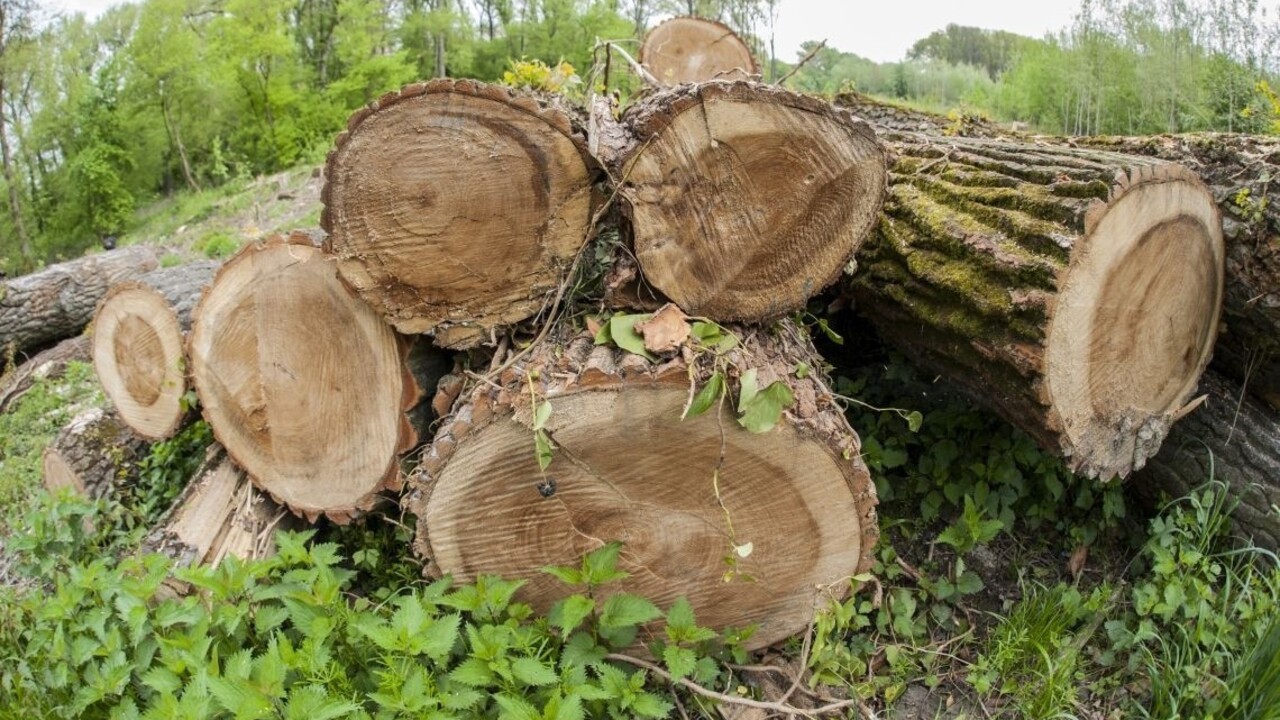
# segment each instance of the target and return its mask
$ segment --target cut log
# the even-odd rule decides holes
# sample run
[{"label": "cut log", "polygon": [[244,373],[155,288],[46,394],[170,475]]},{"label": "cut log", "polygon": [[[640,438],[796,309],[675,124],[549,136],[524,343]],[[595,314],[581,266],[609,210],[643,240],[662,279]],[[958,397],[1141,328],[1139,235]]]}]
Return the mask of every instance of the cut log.
[{"label": "cut log", "polygon": [[1280,142],[1273,138],[1241,135],[1198,134],[1173,136],[1072,138],[1073,143],[1156,157],[1181,163],[1198,173],[1209,186],[1222,213],[1226,252],[1226,286],[1223,311],[1225,331],[1219,339],[1212,366],[1245,385],[1248,391],[1280,410],[1280,187],[1272,181],[1280,175]]},{"label": "cut log", "polygon": [[81,335],[62,341],[50,348],[41,352],[0,376],[0,413],[8,411],[37,381],[60,378],[64,375],[69,364],[75,362],[89,362],[91,342],[87,335]]},{"label": "cut log", "polygon": [[[777,335],[755,331],[725,357],[739,371],[755,370],[760,389],[781,380],[797,400],[775,428],[752,435],[736,421],[727,401],[698,416],[680,420],[692,396],[691,378],[707,380],[712,358],[683,349],[672,359],[655,363],[581,336],[562,343],[545,343],[503,376],[500,388],[484,382],[441,428],[418,469],[407,505],[420,518],[416,547],[429,574],[448,574],[465,583],[485,573],[526,580],[520,596],[542,612],[570,589],[539,570],[548,565],[577,565],[583,555],[609,541],[623,541],[620,566],[631,575],[619,586],[665,606],[684,596],[693,604],[700,622],[716,627],[760,625],[748,646],[763,647],[802,630],[812,619],[816,588],[827,587],[839,595],[850,577],[871,567],[877,534],[874,487],[859,454],[859,440],[819,379],[794,369],[821,367],[806,337],[787,324]],[[544,430],[554,449],[546,472],[539,471],[531,412],[531,392],[552,405]]]},{"label": "cut log", "polygon": [[98,378],[120,417],[138,435],[152,441],[167,439],[178,431],[188,413],[183,400],[186,390],[185,332],[189,329],[191,313],[204,288],[211,282],[220,262],[200,262],[156,271],[113,287],[104,298],[95,317],[93,333],[93,361]]},{"label": "cut log", "polygon": [[640,49],[639,60],[646,70],[665,86],[714,80],[746,80],[758,74],[759,70],[749,47],[732,29],[722,23],[702,18],[683,16],[670,19],[651,29],[646,35]]},{"label": "cut log", "polygon": [[322,221],[344,280],[402,333],[432,333],[440,346],[468,348],[488,339],[494,329],[533,317],[566,278],[572,262],[588,238],[593,216],[593,175],[583,137],[567,113],[509,89],[468,81],[439,80],[405,87],[353,115],[327,162]]},{"label": "cut log", "polygon": [[869,126],[851,115],[819,100],[760,84],[737,82],[687,86],[659,93],[629,108],[621,121],[634,133],[630,147],[605,153],[622,161],[615,173],[622,210],[630,218],[635,254],[646,281],[689,313],[727,321],[758,321],[776,318],[804,306],[805,302],[835,280],[872,230],[883,198],[886,179],[886,157]]},{"label": "cut log", "polygon": [[131,246],[54,265],[36,273],[0,282],[0,352],[21,352],[79,334],[89,323],[99,302],[113,284],[137,277],[156,268],[163,250],[152,246]]},{"label": "cut log", "polygon": [[134,464],[146,455],[149,445],[142,439],[135,436],[116,414],[97,408],[92,408],[74,417],[59,433],[43,453],[43,480],[45,487],[51,491],[67,488],[94,500],[106,497],[118,483],[127,481],[134,471]]},{"label": "cut log", "polygon": [[348,522],[357,511],[370,509],[380,491],[399,484],[397,457],[418,442],[404,412],[419,403],[422,392],[404,367],[405,346],[385,323],[340,280],[332,257],[297,233],[288,237],[276,236],[246,247],[223,266],[193,314],[189,344],[192,378],[206,420],[235,463],[246,470],[257,486],[294,511],[313,520],[322,513],[339,522]]},{"label": "cut log", "polygon": [[883,337],[991,406],[1082,473],[1103,478],[1126,475],[1156,452],[1172,421],[1191,396],[1211,353],[1221,304],[1224,260],[1219,211],[1205,186],[1186,168],[1156,160],[1020,142],[885,134],[897,156],[877,237],[859,256],[854,288],[860,310],[874,321]]},{"label": "cut log", "polygon": [[204,462],[143,544],[143,550],[169,555],[181,567],[202,564],[217,566],[228,555],[247,561],[274,555],[274,530],[290,528],[288,513],[253,487],[246,474],[234,465],[223,449],[215,444],[209,448]]},{"label": "cut log", "polygon": [[837,94],[832,103],[849,110],[878,129],[891,132],[913,132],[937,135],[992,138],[997,137],[1012,137],[1017,134],[1001,127],[981,116],[971,113],[959,112],[946,116],[900,105],[855,92]]},{"label": "cut log", "polygon": [[1210,369],[1202,378],[1200,392],[1207,394],[1206,401],[1173,427],[1162,449],[1134,479],[1135,487],[1150,499],[1158,501],[1160,492],[1170,499],[1182,497],[1213,479],[1226,484],[1231,500],[1239,503],[1231,517],[1235,531],[1241,537],[1274,552],[1280,552],[1280,413],[1247,394],[1238,383]]}]

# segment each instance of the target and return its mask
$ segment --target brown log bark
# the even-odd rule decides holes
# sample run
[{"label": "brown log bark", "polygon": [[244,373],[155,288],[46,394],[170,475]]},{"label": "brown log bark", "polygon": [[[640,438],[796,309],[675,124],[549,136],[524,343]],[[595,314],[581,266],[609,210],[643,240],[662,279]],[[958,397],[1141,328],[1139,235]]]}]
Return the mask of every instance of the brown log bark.
[{"label": "brown log bark", "polygon": [[903,133],[922,133],[932,135],[992,138],[1017,136],[1018,135],[976,114],[958,112],[951,116],[946,116],[914,109],[871,97],[857,92],[838,94],[832,101],[838,106],[848,109],[880,130]]},{"label": "brown log bark", "polygon": [[185,334],[190,327],[192,311],[205,287],[211,282],[220,262],[198,262],[172,268],[157,270],[130,281],[113,286],[101,303],[95,317],[93,333],[93,356],[95,369],[105,392],[123,421],[141,437],[154,441],[166,439],[177,433],[190,411],[184,399],[187,388],[185,348]]},{"label": "brown log bark", "polygon": [[145,455],[149,446],[144,440],[133,435],[115,414],[99,408],[93,408],[78,415],[61,430],[53,442],[45,449],[43,457],[43,480],[45,487],[51,491],[66,487],[91,499],[99,499],[108,495],[118,483],[127,482],[134,471],[134,463]]},{"label": "brown log bark", "polygon": [[142,545],[145,551],[162,553],[174,559],[179,567],[201,564],[216,566],[227,556],[248,560],[265,558],[275,554],[274,531],[293,528],[293,522],[287,511],[253,487],[246,474],[235,465],[220,446],[215,444],[208,449],[206,459]]},{"label": "brown log bark", "polygon": [[64,375],[69,364],[75,362],[89,362],[91,358],[91,340],[86,334],[64,340],[52,347],[37,354],[16,367],[8,369],[0,378],[0,413],[6,412],[26,394],[37,381],[60,378]]},{"label": "brown log bark", "polygon": [[136,277],[157,268],[162,249],[151,246],[132,246],[85,257],[51,266],[37,273],[0,282],[0,348],[7,352],[19,352],[51,343],[80,333],[91,320],[99,302],[114,284]]},{"label": "brown log bark", "polygon": [[1223,248],[1217,207],[1204,185],[1185,168],[1157,160],[1008,140],[988,140],[885,133],[897,157],[876,239],[860,255],[853,285],[859,308],[875,322],[883,337],[1001,413],[1081,472],[1099,477],[1124,476],[1156,452],[1171,423],[1189,399],[1212,351],[1222,294]]},{"label": "brown log bark", "polygon": [[321,513],[340,523],[373,506],[381,490],[400,486],[398,456],[419,442],[405,412],[421,402],[423,391],[404,364],[407,346],[339,277],[334,259],[302,233],[276,237],[246,247],[223,266],[193,314],[189,345],[192,377],[206,420],[235,463],[246,470],[257,486],[294,511],[314,520]]},{"label": "brown log bark", "polygon": [[1159,500],[1160,493],[1171,499],[1182,497],[1212,479],[1225,483],[1233,500],[1239,503],[1230,517],[1237,535],[1273,552],[1280,552],[1280,412],[1246,393],[1240,384],[1210,369],[1202,378],[1200,391],[1208,396],[1206,401],[1173,427],[1161,450],[1134,479],[1134,485],[1151,500]]},{"label": "brown log bark", "polygon": [[[688,597],[702,623],[717,627],[760,625],[748,645],[759,648],[803,630],[812,617],[815,588],[828,587],[839,595],[850,577],[870,568],[877,535],[874,486],[859,455],[859,440],[818,375],[795,370],[821,367],[806,335],[784,322],[777,331],[742,330],[742,343],[718,361],[730,369],[729,385],[740,385],[739,374],[752,373],[760,389],[782,381],[796,400],[776,426],[759,435],[746,431],[735,419],[730,398],[697,416],[682,419],[697,384],[705,383],[717,364],[716,355],[686,343],[656,361],[593,342],[589,333],[542,344],[493,383],[481,383],[442,427],[422,459],[406,504],[420,518],[416,549],[427,561],[427,574],[448,573],[461,582],[489,573],[528,580],[520,596],[542,612],[570,590],[539,570],[548,565],[577,565],[582,555],[612,540],[624,541],[620,564],[631,576],[618,587],[664,604]],[[554,449],[545,473],[536,459],[532,394],[552,407],[544,429]]]},{"label": "brown log bark", "polygon": [[776,318],[804,306],[805,302],[835,280],[872,230],[885,191],[886,157],[870,128],[850,114],[815,99],[761,84],[713,82],[660,92],[629,108],[620,121],[630,132],[621,136],[627,147],[617,148],[602,138],[602,157],[616,158],[613,172],[623,213],[629,218],[635,255],[646,282],[689,313],[727,321],[760,321]]},{"label": "brown log bark", "polygon": [[1103,137],[1070,139],[1075,144],[1151,156],[1182,163],[1199,174],[1209,186],[1222,213],[1226,255],[1226,287],[1223,312],[1224,331],[1218,341],[1212,367],[1244,384],[1250,393],[1280,410],[1280,185],[1274,182],[1280,175],[1280,142],[1273,138],[1246,135],[1198,134],[1143,137]]},{"label": "brown log bark", "polygon": [[432,333],[440,346],[469,348],[489,339],[497,328],[520,322],[538,313],[561,284],[592,227],[594,174],[583,136],[567,112],[511,90],[470,81],[438,80],[406,87],[355,113],[327,161],[322,222],[343,278],[401,333]]},{"label": "brown log bark", "polygon": [[731,28],[719,22],[697,17],[682,16],[670,19],[654,27],[646,34],[639,53],[639,62],[657,80],[667,86],[688,83],[697,83],[714,80],[747,80],[759,74],[759,69],[749,47]]}]

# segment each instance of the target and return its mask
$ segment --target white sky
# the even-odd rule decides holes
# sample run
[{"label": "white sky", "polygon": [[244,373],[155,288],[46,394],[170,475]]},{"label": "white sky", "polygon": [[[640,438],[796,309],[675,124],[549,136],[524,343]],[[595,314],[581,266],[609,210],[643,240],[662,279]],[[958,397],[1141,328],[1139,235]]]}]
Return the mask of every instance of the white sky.
[{"label": "white sky", "polygon": [[[950,23],[1005,30],[1037,38],[1066,27],[1079,6],[1079,0],[781,0],[777,31],[777,52],[780,59],[794,61],[801,42],[827,38],[831,47],[882,62],[902,59],[913,42]],[[47,5],[69,11],[83,11],[93,16],[120,0],[46,0]]]}]

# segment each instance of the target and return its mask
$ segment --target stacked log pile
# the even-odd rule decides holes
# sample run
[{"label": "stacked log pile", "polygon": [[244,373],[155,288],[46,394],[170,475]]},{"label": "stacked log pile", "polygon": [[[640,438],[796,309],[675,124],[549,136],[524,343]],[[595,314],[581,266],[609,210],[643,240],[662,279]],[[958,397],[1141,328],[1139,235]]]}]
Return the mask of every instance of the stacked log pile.
[{"label": "stacked log pile", "polygon": [[[857,438],[824,380],[822,359],[792,314],[851,269],[859,306],[890,340],[984,399],[1083,473],[1124,476],[1152,457],[1188,405],[1211,353],[1222,295],[1224,258],[1217,204],[1202,182],[1183,166],[1157,159],[1021,141],[875,131],[850,110],[756,82],[697,77],[700,83],[655,89],[620,114],[471,81],[435,80],[389,94],[353,116],[326,163],[322,244],[301,233],[250,244],[207,279],[169,284],[148,277],[113,291],[100,308],[94,360],[120,414],[137,436],[159,439],[183,424],[188,382],[225,455],[209,461],[154,541],[198,560],[216,558],[222,546],[257,549],[277,504],[310,521],[350,522],[408,484],[406,504],[419,518],[416,548],[429,572],[465,580],[492,573],[526,579],[521,598],[544,611],[565,591],[541,572],[614,540],[623,540],[621,587],[665,603],[686,596],[708,625],[760,625],[751,645],[761,647],[804,629],[817,586],[839,590],[872,565],[877,503]],[[642,56],[654,76],[671,57],[718,56],[733,44],[696,23],[672,22],[653,31]],[[177,308],[208,282],[190,316]],[[728,69],[750,75],[741,54]]]}]

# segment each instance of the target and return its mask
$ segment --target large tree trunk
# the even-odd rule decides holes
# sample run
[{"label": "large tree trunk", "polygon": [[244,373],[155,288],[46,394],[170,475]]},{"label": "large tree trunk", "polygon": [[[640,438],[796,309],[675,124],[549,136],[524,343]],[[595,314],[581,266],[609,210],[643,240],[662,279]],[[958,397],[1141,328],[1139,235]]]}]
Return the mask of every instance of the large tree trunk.
[{"label": "large tree trunk", "polygon": [[398,456],[417,444],[417,434],[405,414],[424,394],[403,361],[408,346],[339,278],[333,258],[300,233],[287,238],[278,236],[245,248],[222,267],[194,313],[189,341],[192,379],[208,423],[233,460],[250,474],[256,485],[295,512],[313,519],[323,513],[339,523],[372,506],[381,490],[400,486]]},{"label": "large tree trunk", "polygon": [[26,394],[35,383],[43,380],[60,378],[64,375],[69,364],[75,362],[89,362],[91,358],[90,352],[91,342],[87,335],[81,335],[63,341],[52,347],[39,353],[17,367],[8,369],[0,378],[0,413],[6,412]]},{"label": "large tree trunk", "polygon": [[818,100],[761,84],[716,82],[667,90],[629,108],[621,120],[630,132],[615,137],[627,143],[622,149],[603,143],[602,156],[613,159],[622,210],[630,219],[635,255],[644,280],[689,313],[729,321],[758,321],[776,318],[797,309],[837,278],[874,227],[886,183],[886,157],[870,128],[849,114]]},{"label": "large tree trunk", "polygon": [[162,249],[151,246],[131,246],[54,265],[36,273],[0,282],[0,350],[17,352],[51,343],[80,333],[92,318],[98,304],[110,287],[122,281],[135,278],[157,268]]},{"label": "large tree trunk", "polygon": [[[505,373],[498,384],[480,383],[465,404],[445,422],[422,461],[406,505],[419,517],[417,551],[428,561],[427,572],[469,582],[484,573],[526,580],[521,597],[543,612],[569,589],[539,570],[547,565],[577,565],[583,554],[616,539],[624,542],[620,566],[631,575],[620,587],[666,605],[683,596],[691,601],[701,622],[715,627],[760,625],[748,645],[760,648],[802,630],[811,621],[816,588],[829,587],[838,593],[850,577],[871,567],[877,533],[874,487],[859,456],[859,440],[817,375],[796,370],[821,366],[805,334],[787,323],[775,330],[748,330],[740,345],[723,356],[685,344],[668,359],[653,362],[582,335],[542,345]],[[736,391],[701,415],[681,420],[693,397],[695,383],[707,383],[714,366],[753,376],[754,382],[731,378],[729,384],[768,388],[776,380],[789,388],[796,402],[774,427],[756,435],[739,425],[731,408]],[[540,471],[535,439],[539,422],[552,449],[549,466]],[[658,330],[681,330],[670,305]],[[550,411],[533,412],[531,395],[550,404]],[[660,333],[644,329],[647,344]]]},{"label": "large tree trunk", "polygon": [[639,61],[654,78],[665,86],[719,80],[747,80],[760,72],[749,47],[725,24],[708,19],[684,16],[672,18],[656,26],[646,34],[639,53]]},{"label": "large tree trunk", "polygon": [[171,556],[182,567],[200,564],[218,565],[227,555],[246,560],[265,558],[275,553],[274,531],[292,527],[287,511],[254,488],[245,473],[234,465],[222,448],[215,444],[208,449],[206,459],[145,541],[143,549]]},{"label": "large tree trunk", "polygon": [[146,454],[149,445],[143,440],[133,435],[115,414],[99,408],[93,408],[78,415],[61,430],[53,442],[45,449],[43,457],[43,479],[45,487],[51,491],[67,487],[93,500],[107,496],[117,484],[128,480],[134,471],[134,463]]},{"label": "large tree trunk", "polygon": [[1156,452],[1168,429],[1193,392],[1213,347],[1222,295],[1223,249],[1218,210],[1205,186],[1185,168],[1155,160],[1021,142],[885,134],[898,155],[876,240],[859,257],[854,286],[860,310],[874,321],[885,338],[991,406],[1082,473],[1105,478],[1127,474]]},{"label": "large tree trunk", "polygon": [[1231,517],[1234,528],[1240,536],[1274,552],[1280,552],[1280,412],[1248,395],[1238,383],[1211,370],[1202,377],[1200,390],[1209,396],[1202,405],[1173,427],[1162,449],[1134,479],[1134,484],[1154,501],[1161,491],[1170,498],[1181,497],[1212,479],[1225,483],[1232,499],[1239,502]]},{"label": "large tree trunk", "polygon": [[157,270],[113,287],[102,302],[95,317],[93,332],[93,354],[95,370],[106,394],[112,401],[122,420],[140,436],[155,441],[172,437],[181,427],[189,409],[184,399],[187,388],[186,378],[185,335],[190,326],[192,311],[203,290],[211,282],[220,262],[200,262],[173,268]]},{"label": "large tree trunk", "polygon": [[1248,391],[1280,410],[1280,184],[1274,181],[1280,174],[1280,142],[1273,138],[1239,135],[1200,134],[1145,137],[1103,137],[1071,139],[1077,144],[1153,156],[1182,163],[1198,173],[1209,186],[1222,213],[1226,255],[1226,288],[1223,312],[1225,331],[1219,338],[1212,366],[1245,385]]},{"label": "large tree trunk", "polygon": [[439,80],[405,87],[353,115],[327,162],[322,221],[345,281],[402,333],[431,333],[442,347],[469,347],[490,339],[496,328],[520,322],[538,313],[562,283],[593,225],[593,173],[583,138],[567,113],[507,89],[468,81]]}]

